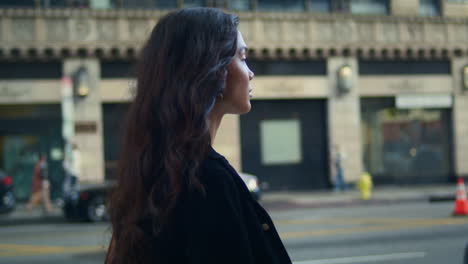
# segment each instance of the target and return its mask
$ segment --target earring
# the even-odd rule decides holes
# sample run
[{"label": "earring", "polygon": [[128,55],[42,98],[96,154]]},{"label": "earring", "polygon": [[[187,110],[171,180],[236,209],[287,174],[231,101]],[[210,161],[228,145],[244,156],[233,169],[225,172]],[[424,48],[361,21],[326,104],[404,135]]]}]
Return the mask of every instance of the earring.
[{"label": "earring", "polygon": [[223,94],[221,94],[218,96],[220,99],[221,100],[223,100]]}]

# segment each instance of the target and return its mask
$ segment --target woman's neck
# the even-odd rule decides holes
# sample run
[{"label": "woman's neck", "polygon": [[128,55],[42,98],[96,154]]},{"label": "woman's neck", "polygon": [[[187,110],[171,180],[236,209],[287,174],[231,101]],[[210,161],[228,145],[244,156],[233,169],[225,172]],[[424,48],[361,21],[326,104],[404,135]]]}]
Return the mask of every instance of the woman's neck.
[{"label": "woman's neck", "polygon": [[217,132],[221,122],[224,115],[225,114],[219,111],[215,111],[217,110],[215,107],[209,116],[209,127],[212,144],[214,142]]}]

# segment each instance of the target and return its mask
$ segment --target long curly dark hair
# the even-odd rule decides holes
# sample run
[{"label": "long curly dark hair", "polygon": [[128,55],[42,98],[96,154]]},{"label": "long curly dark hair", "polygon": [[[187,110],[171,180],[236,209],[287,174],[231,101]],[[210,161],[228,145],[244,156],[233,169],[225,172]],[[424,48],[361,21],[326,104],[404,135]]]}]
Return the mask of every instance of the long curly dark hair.
[{"label": "long curly dark hair", "polygon": [[237,47],[237,17],[213,8],[188,8],[169,13],[160,19],[142,50],[137,67],[137,79],[134,97],[127,114],[118,168],[118,184],[111,196],[109,205],[113,236],[106,258],[106,263],[144,263],[149,262],[148,232],[143,230],[139,224],[144,219],[151,219],[152,235],[156,235],[169,224],[173,210],[184,191],[204,191],[203,185],[197,172],[202,161],[206,157],[211,145],[208,116],[214,105],[218,96],[223,93],[227,74],[227,67],[235,55]]}]

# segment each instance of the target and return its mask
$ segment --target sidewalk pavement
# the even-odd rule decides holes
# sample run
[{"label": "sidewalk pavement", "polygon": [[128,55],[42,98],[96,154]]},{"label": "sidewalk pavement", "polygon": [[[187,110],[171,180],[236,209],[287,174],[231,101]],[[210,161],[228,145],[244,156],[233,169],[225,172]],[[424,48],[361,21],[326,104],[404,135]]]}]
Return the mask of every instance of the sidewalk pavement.
[{"label": "sidewalk pavement", "polygon": [[[360,200],[360,193],[353,188],[343,192],[325,191],[288,191],[264,192],[260,202],[266,209],[274,211],[277,210],[285,210],[305,208],[323,208],[374,205],[378,205],[411,202],[427,202],[439,200],[449,200],[455,198],[455,184],[448,184],[444,185],[426,185],[386,186],[374,188],[371,199],[367,201]],[[54,223],[65,222],[60,207],[56,207],[54,211],[46,214],[40,206],[36,208],[31,212],[27,211],[24,204],[18,204],[15,211],[7,215],[0,215],[0,225],[10,224],[20,224],[40,222]]]},{"label": "sidewalk pavement", "polygon": [[452,184],[445,184],[443,185],[406,185],[400,186],[396,185],[377,187],[373,189],[372,196],[370,200],[365,201],[360,198],[360,194],[358,190],[351,188],[344,192],[324,191],[299,192],[295,191],[265,192],[261,200],[262,205],[270,210],[282,210],[302,208],[316,208],[339,207],[369,205],[373,205],[412,202],[429,202],[453,200],[455,196],[456,185]]}]

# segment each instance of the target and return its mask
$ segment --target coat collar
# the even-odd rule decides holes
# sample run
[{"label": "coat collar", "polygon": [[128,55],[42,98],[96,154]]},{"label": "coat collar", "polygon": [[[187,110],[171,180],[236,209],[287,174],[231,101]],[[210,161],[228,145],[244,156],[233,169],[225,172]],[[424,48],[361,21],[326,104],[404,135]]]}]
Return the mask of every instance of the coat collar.
[{"label": "coat collar", "polygon": [[219,154],[211,145],[208,153],[208,157],[212,159],[223,159],[224,157],[220,154]]}]

